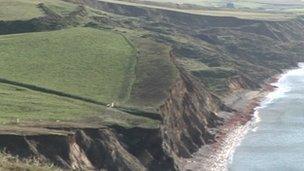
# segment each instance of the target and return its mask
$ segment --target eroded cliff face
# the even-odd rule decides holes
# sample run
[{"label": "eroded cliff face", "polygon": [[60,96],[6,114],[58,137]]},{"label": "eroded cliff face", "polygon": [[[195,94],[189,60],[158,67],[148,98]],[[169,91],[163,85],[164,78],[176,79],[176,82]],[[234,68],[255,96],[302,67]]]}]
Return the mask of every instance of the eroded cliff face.
[{"label": "eroded cliff face", "polygon": [[177,168],[178,169],[180,158],[188,158],[202,146],[208,144],[215,142],[215,137],[219,127],[223,124],[224,120],[216,113],[223,111],[230,112],[234,110],[228,107],[217,97],[213,94],[209,92],[204,84],[198,80],[185,70],[181,66],[176,60],[174,52],[172,50],[171,55],[172,61],[176,66],[179,72],[179,77],[171,88],[168,97],[160,107],[160,112],[162,113],[163,121],[161,126],[163,145],[163,147],[168,154],[173,157]]},{"label": "eroded cliff face", "polygon": [[[134,156],[127,151],[123,146],[123,145],[112,131],[108,129],[102,129],[98,130],[81,130],[76,132],[75,137],[76,141],[75,144],[79,145],[80,149],[83,149],[84,153],[87,157],[94,167],[93,168],[101,169],[102,168],[110,170],[144,170],[145,166]],[[87,167],[89,166],[84,166]]]},{"label": "eroded cliff face", "polygon": [[163,115],[163,126],[162,124],[163,138],[164,142],[168,151],[175,153],[178,157],[190,157],[192,153],[199,149],[203,145],[213,142],[215,132],[211,129],[215,128],[221,124],[221,119],[216,113],[219,109],[219,102],[214,100],[214,96],[199,86],[198,83],[190,79],[186,73],[181,73],[179,81],[178,79],[170,91],[170,95],[163,105],[160,108]]},{"label": "eroded cliff face", "polygon": [[178,72],[178,78],[171,87],[167,98],[162,104],[159,109],[162,118],[162,122],[160,128],[126,128],[118,126],[95,128],[51,127],[53,126],[45,126],[43,133],[38,133],[41,127],[29,129],[27,126],[18,134],[0,134],[0,148],[9,153],[25,158],[35,157],[43,161],[48,161],[66,169],[96,170],[100,169],[111,170],[128,170],[132,171],[153,170],[180,170],[180,158],[185,158],[189,157],[203,145],[213,143],[219,126],[223,123],[223,119],[216,114],[220,111],[233,111],[222,103],[220,99],[206,89],[205,85],[198,80],[185,70],[176,61],[175,56],[172,52],[171,59],[177,68]]},{"label": "eroded cliff face", "polygon": [[32,134],[24,130],[22,134],[0,134],[0,147],[8,153],[19,156],[23,158],[28,158],[35,157],[42,161],[47,161],[67,169],[96,170],[104,169],[116,171],[123,170],[137,171],[150,170],[157,170],[161,169],[170,170],[174,170],[173,160],[165,154],[162,148],[162,144],[160,131],[156,129],[151,129],[135,128],[127,129],[120,127],[111,128],[65,128],[63,132],[61,128],[59,132],[54,133],[54,129],[49,130],[50,133]]}]

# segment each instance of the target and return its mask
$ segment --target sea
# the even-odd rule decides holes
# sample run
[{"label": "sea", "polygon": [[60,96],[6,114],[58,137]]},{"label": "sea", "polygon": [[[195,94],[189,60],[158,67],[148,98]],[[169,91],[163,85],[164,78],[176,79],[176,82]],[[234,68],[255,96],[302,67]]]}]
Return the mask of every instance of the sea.
[{"label": "sea", "polygon": [[250,126],[243,137],[239,139],[238,145],[232,151],[227,165],[227,170],[232,171],[304,171],[304,63],[299,63],[299,67],[285,72],[279,79],[277,83],[273,83],[277,88],[267,96],[255,110],[254,117],[250,124]]}]

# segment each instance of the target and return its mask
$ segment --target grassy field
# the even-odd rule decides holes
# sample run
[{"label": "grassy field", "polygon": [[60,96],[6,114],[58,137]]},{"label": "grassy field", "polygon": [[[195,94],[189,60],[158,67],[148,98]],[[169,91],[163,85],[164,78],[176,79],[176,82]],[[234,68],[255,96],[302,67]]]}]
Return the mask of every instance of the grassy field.
[{"label": "grassy field", "polygon": [[[147,38],[143,38],[133,37],[132,41],[138,49],[140,53],[136,67],[136,78],[131,93],[129,102],[134,105],[144,107],[156,107],[161,104],[168,94],[170,88],[173,83],[177,77],[177,70],[170,60],[170,52],[171,48],[167,45],[161,44]],[[134,33],[128,33],[129,35]]]},{"label": "grassy field", "polygon": [[172,62],[170,57],[171,47],[165,44],[156,41],[149,37],[149,32],[145,31],[131,30],[123,28],[115,28],[120,32],[124,33],[127,37],[137,49],[138,53],[137,62],[135,68],[135,77],[129,99],[124,105],[148,110],[154,107],[158,108],[166,98],[170,89],[172,85],[176,80],[179,76],[178,71],[176,67]]},{"label": "grassy field", "polygon": [[89,28],[73,28],[59,31],[35,33],[12,35],[0,36],[0,78],[6,79],[38,86],[84,97],[104,102],[120,102],[128,99],[134,78],[136,59],[135,50],[123,36],[109,31],[105,31]]},{"label": "grassy field", "polygon": [[41,16],[43,15],[43,12],[38,8],[34,2],[26,0],[0,0],[0,20],[25,20]]},{"label": "grassy field", "polygon": [[77,5],[70,3],[65,2],[60,0],[31,0],[37,4],[39,3],[43,3],[49,8],[56,13],[62,15],[66,15],[70,13],[76,9],[77,7]]},{"label": "grassy field", "polygon": [[[99,0],[102,1],[111,2],[121,4],[143,7],[147,7],[151,8],[162,9],[180,12],[194,14],[198,15],[217,16],[223,17],[227,16],[231,17],[235,17],[243,19],[266,20],[270,20],[277,21],[286,20],[294,18],[303,14],[301,11],[304,9],[304,2],[299,1],[295,0],[291,1],[284,0],[280,1],[260,0],[246,0],[242,1],[234,0],[230,1],[222,0],[191,0],[187,1],[179,0],[150,0],[146,1],[140,0],[124,0],[120,1],[116,0]],[[228,2],[233,2],[235,8],[226,8]]]},{"label": "grassy field", "polygon": [[58,122],[58,124],[63,123],[72,123],[85,124],[86,126],[93,125],[109,125],[116,124],[127,127],[138,126],[154,127],[158,125],[157,121],[148,118],[132,115],[113,109],[98,105],[83,102],[76,100],[46,94],[18,87],[2,84],[0,84],[0,124],[8,125],[13,124],[38,123]]},{"label": "grassy field", "polygon": [[[182,12],[196,14],[218,16],[231,16],[248,19],[264,19],[279,20],[291,18],[295,17],[294,15],[298,14],[301,15],[304,8],[304,3],[296,0],[291,2],[283,1],[273,2],[262,0],[258,1],[250,0],[244,1],[235,1],[234,3],[237,9],[245,9],[260,10],[260,11],[265,9],[273,11],[287,12],[285,13],[276,13],[248,11],[236,10],[229,10],[225,9],[217,10],[208,9],[200,10],[188,10],[174,9]],[[59,0],[0,0],[1,5],[0,8],[0,20],[27,20],[33,18],[39,17],[44,15],[43,11],[40,10],[36,5],[40,3],[43,3],[52,10],[58,14],[65,15],[73,11],[76,7],[76,5]],[[194,0],[190,1],[187,1],[187,3],[208,7],[213,7],[220,8],[225,7],[227,2],[222,0]],[[155,0],[159,2],[185,3],[183,1],[171,0]],[[133,3],[111,0],[102,0],[105,1],[127,4],[128,5],[133,5]],[[141,4],[136,4],[143,7],[147,6],[151,7],[152,6]],[[161,8],[165,9],[174,10],[172,9],[163,7]]]},{"label": "grassy field", "polygon": [[205,7],[226,7],[228,2],[232,2],[236,8],[259,9],[263,9],[262,8],[266,9],[279,10],[283,8],[293,8],[297,6],[302,6],[302,8],[304,4],[303,1],[299,0],[228,0],[190,0],[186,1],[182,0],[150,0],[148,1],[157,2],[165,2],[181,4],[190,4],[197,5]]},{"label": "grassy field", "polygon": [[75,9],[77,5],[75,5],[58,0],[0,0],[0,20],[28,20],[30,19],[39,17],[44,15],[43,11],[36,6],[40,3],[43,3],[48,7],[55,12],[59,14],[64,14],[62,15],[69,13]]},{"label": "grassy field", "polygon": [[105,108],[101,106],[97,106],[77,101],[44,94],[17,87],[0,84],[0,107],[1,105],[0,114],[0,121],[5,124],[9,122],[15,122],[17,118],[21,121],[30,120],[46,120],[51,121],[62,120],[60,121],[69,120],[79,120],[85,117],[92,115],[102,114],[104,112]]},{"label": "grassy field", "polygon": [[285,20],[290,19],[296,17],[296,14],[286,13],[278,13],[262,12],[256,11],[258,12],[252,11],[233,10],[227,10],[223,9],[225,10],[184,10],[187,12],[194,14],[206,15],[211,16],[217,16],[224,17],[228,16],[231,17],[235,17],[243,19],[247,19],[266,20],[275,20],[273,21],[281,20]]}]

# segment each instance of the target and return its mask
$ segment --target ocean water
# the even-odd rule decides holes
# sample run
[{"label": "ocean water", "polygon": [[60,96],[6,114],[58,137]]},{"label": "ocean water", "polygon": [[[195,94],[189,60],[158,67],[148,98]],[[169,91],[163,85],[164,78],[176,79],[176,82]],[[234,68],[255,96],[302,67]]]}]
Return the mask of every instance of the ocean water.
[{"label": "ocean water", "polygon": [[256,110],[252,125],[250,129],[236,148],[231,156],[228,166],[228,171],[304,171],[304,64],[300,64],[298,69],[291,70],[284,74],[275,85],[278,87],[274,92],[270,93]]}]

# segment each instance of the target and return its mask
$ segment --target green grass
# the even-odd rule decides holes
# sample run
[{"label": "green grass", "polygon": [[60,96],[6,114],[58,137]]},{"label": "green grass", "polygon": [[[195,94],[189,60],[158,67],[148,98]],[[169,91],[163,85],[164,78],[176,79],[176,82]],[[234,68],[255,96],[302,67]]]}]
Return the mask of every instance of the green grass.
[{"label": "green grass", "polygon": [[194,71],[207,70],[210,68],[205,64],[201,62],[194,59],[184,58],[179,58],[177,59],[180,64],[185,68],[190,71]]},{"label": "green grass", "polygon": [[[156,1],[180,3],[191,4],[199,5],[194,8],[176,8],[176,5],[160,4],[162,3],[152,5],[148,3],[135,3],[131,1],[125,0],[121,1],[117,0],[102,0],[104,1],[116,3],[126,5],[141,7],[145,7],[152,8],[167,10],[175,11],[184,13],[188,13],[197,15],[218,16],[222,17],[226,16],[235,17],[243,19],[267,20],[276,21],[286,20],[291,19],[296,17],[301,14],[284,12],[279,8],[277,8],[277,4],[272,5],[271,8],[266,7],[264,10],[260,9],[260,5],[256,2],[246,1],[247,2],[240,1],[236,3],[236,8],[233,9],[229,8],[225,8],[228,1],[222,0],[208,0],[202,1],[198,0],[188,1],[186,3],[181,0],[156,0]],[[247,8],[248,5],[254,8]],[[279,7],[286,6],[285,4]],[[271,11],[265,10],[265,9],[269,9]],[[304,6],[304,3],[301,5]]]},{"label": "green grass", "polygon": [[68,120],[79,120],[83,118],[104,113],[105,107],[92,105],[81,102],[49,95],[43,94],[39,92],[30,91],[26,89],[10,86],[4,84],[0,84],[0,107],[1,105],[0,114],[0,121],[3,123],[15,122],[18,117],[21,121],[36,120],[54,121],[59,120],[63,121]]},{"label": "green grass", "polygon": [[70,3],[65,2],[60,0],[34,0],[36,1],[44,3],[47,7],[56,13],[62,15],[66,15],[70,13],[76,9],[77,7],[77,5]]},{"label": "green grass", "polygon": [[41,16],[43,16],[43,12],[39,9],[33,1],[25,0],[0,0],[0,20],[25,20]]},{"label": "green grass", "polygon": [[[0,36],[0,78],[2,78],[62,92],[103,102],[118,102],[123,103],[129,99],[133,83],[135,79],[136,52],[134,48],[126,38],[119,34],[111,31],[93,29],[91,28],[73,28],[65,30],[46,32],[19,34]],[[111,125],[115,124],[127,127],[138,126],[153,127],[157,127],[159,123],[152,119],[133,115],[114,109],[106,108],[105,106],[92,104],[71,98],[62,97],[45,93],[41,90],[35,91],[20,87],[23,85],[14,86],[0,83],[0,123],[5,124],[15,124],[18,119],[20,123],[58,121],[62,122],[85,123],[92,125]]]},{"label": "green grass", "polygon": [[28,20],[34,18],[40,17],[44,15],[43,11],[36,6],[40,3],[43,3],[52,10],[57,13],[60,14],[64,15],[69,13],[76,9],[76,5],[69,3],[64,2],[60,0],[0,0],[0,20],[5,20],[3,21],[12,20]]},{"label": "green grass", "polygon": [[[158,122],[147,118],[132,115],[113,109],[107,108],[103,106],[95,105],[76,100],[41,93],[18,87],[2,84],[0,84],[0,123],[5,125],[10,124],[37,123],[49,122],[76,123],[90,125],[111,125],[115,124],[127,127],[137,126],[154,127],[158,127]],[[18,119],[19,123],[16,123]]]},{"label": "green grass", "polygon": [[74,28],[66,30],[47,32],[12,35],[0,36],[0,78],[26,83],[67,93],[89,98],[99,101],[111,103],[112,101],[121,102],[128,99],[134,78],[134,73],[136,61],[136,57],[135,50],[125,38],[119,34],[114,33],[110,31],[106,31],[89,28]]},{"label": "green grass", "polygon": [[233,68],[227,67],[208,67],[208,66],[197,59],[185,58],[178,58],[177,60],[183,67],[184,68],[203,81],[209,90],[216,93],[222,94],[228,91],[229,88],[227,84],[227,80],[237,74],[235,70]]},{"label": "green grass", "polygon": [[147,38],[135,38],[133,41],[139,50],[140,54],[138,60],[136,68],[136,79],[134,83],[129,102],[136,105],[152,107],[156,107],[161,104],[165,100],[167,96],[171,86],[177,77],[177,70],[173,63],[170,60],[170,52],[171,48],[163,44],[157,43]]}]

